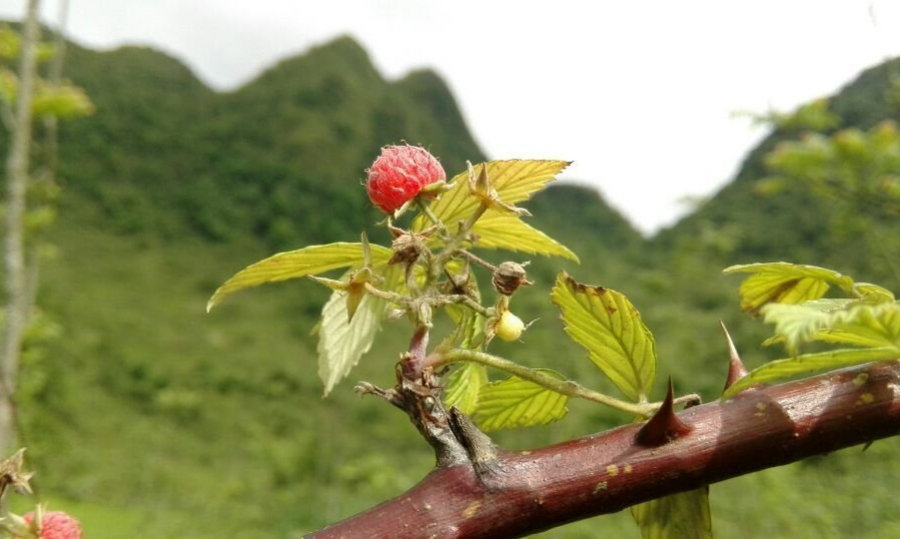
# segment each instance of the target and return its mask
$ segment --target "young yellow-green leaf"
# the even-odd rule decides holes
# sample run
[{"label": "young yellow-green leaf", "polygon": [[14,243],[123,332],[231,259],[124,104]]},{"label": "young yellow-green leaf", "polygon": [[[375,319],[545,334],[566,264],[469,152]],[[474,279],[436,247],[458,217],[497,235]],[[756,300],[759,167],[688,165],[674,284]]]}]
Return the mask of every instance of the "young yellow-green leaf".
[{"label": "young yellow-green leaf", "polygon": [[637,402],[646,400],[654,380],[657,362],[654,337],[642,321],[639,313],[623,294],[610,289],[579,284],[564,272],[560,272],[551,294],[552,301],[560,308],[566,331],[573,340],[587,349],[590,358],[627,397]]},{"label": "young yellow-green leaf", "polygon": [[864,300],[871,303],[875,303],[892,302],[896,300],[893,292],[881,286],[869,283],[864,283],[860,282],[855,285],[856,290],[862,295]]},{"label": "young yellow-green leaf", "polygon": [[812,301],[801,305],[769,304],[763,308],[764,320],[768,323],[774,323],[776,335],[783,338],[789,351],[793,353],[801,343],[815,341],[848,344],[869,347],[896,346],[900,349],[900,304],[892,302],[872,305],[850,300],[829,300]]},{"label": "young yellow-green leaf", "polygon": [[[479,395],[477,409],[473,419],[484,432],[544,425],[558,420],[566,415],[568,397],[545,388],[532,382],[513,376],[504,380],[490,383],[482,387]],[[564,381],[563,376],[551,370],[539,369],[543,373]]]},{"label": "young yellow-green leaf", "polygon": [[[476,175],[480,174],[482,169],[486,166],[491,187],[496,190],[503,203],[512,204],[529,199],[533,194],[541,189],[571,163],[566,161],[546,160],[506,160],[504,161],[492,161],[473,166]],[[471,195],[467,182],[467,172],[462,172],[451,180],[453,187],[430,206],[432,211],[451,231],[456,230],[457,223],[468,218],[480,204],[479,199]],[[413,229],[418,231],[426,228],[432,224],[424,216],[420,216],[413,224]]]},{"label": "young yellow-green leaf", "polygon": [[824,329],[813,334],[810,338],[810,342],[819,342],[831,344],[839,344],[869,348],[874,348],[884,346],[883,340],[843,330],[835,329]]},{"label": "young yellow-green leaf", "polygon": [[481,388],[488,384],[488,378],[486,369],[483,365],[472,362],[465,362],[453,371],[448,378],[443,395],[444,405],[448,408],[455,406],[467,415],[473,415],[477,410]]},{"label": "young yellow-green leaf", "polygon": [[862,339],[873,342],[878,342],[882,345],[893,346],[900,350],[900,303],[882,303],[875,305],[863,305],[854,307],[845,313],[835,313],[826,328],[853,334]]},{"label": "young yellow-green leaf", "polygon": [[723,393],[723,399],[729,398],[749,387],[757,384],[774,380],[779,380],[800,375],[836,369],[874,361],[887,361],[900,359],[900,349],[894,346],[887,347],[856,349],[844,349],[803,355],[792,358],[778,360],[770,362],[752,371],[746,376],[735,383]]},{"label": "young yellow-green leaf", "polygon": [[334,292],[323,309],[321,322],[319,327],[318,360],[318,374],[324,385],[324,396],[328,395],[335,385],[357,365],[361,357],[371,348],[384,316],[386,309],[385,302],[367,294],[359,304],[353,318],[348,323],[348,317],[346,295],[341,292]]},{"label": "young yellow-green leaf", "polygon": [[[789,353],[795,353],[799,345],[806,342],[810,342],[815,334],[825,327],[830,317],[828,310],[816,308],[813,301],[798,305],[778,303],[766,304],[761,310],[765,322],[775,324],[775,333],[785,345]],[[827,300],[817,300],[822,302]]]},{"label": "young yellow-green leaf", "polygon": [[444,310],[451,319],[455,327],[454,331],[443,340],[437,347],[435,351],[445,351],[457,348],[472,350],[480,350],[484,342],[484,334],[485,318],[479,314],[475,313],[467,307],[457,304],[450,304]]},{"label": "young yellow-green leaf", "polygon": [[745,279],[740,286],[741,309],[756,315],[764,305],[771,303],[797,304],[821,298],[827,291],[831,285],[835,285],[850,293],[854,293],[854,283],[851,278],[831,270],[814,266],[777,262],[731,266],[722,272],[726,274],[743,273],[753,274]]},{"label": "young yellow-green leaf", "polygon": [[498,248],[547,256],[560,256],[578,262],[578,257],[569,249],[540,231],[527,224],[518,216],[514,214],[497,212],[492,210],[487,212],[474,226],[473,231],[478,237],[477,247]]},{"label": "young yellow-green leaf", "polygon": [[[356,307],[354,316],[350,320],[348,309],[350,305],[348,294],[343,291],[335,291],[323,308],[316,332],[319,338],[318,348],[319,375],[325,386],[324,394],[327,396],[331,389],[357,365],[362,356],[369,351],[390,307],[388,303],[366,293]],[[396,264],[383,270],[383,285],[385,289],[406,294],[403,271]],[[379,246],[372,246],[375,269],[382,269],[389,254],[388,250]],[[352,271],[342,276],[342,281],[347,281]]]},{"label": "young yellow-green leaf", "polygon": [[17,31],[6,25],[0,26],[0,59],[9,60],[15,60],[19,56],[21,45],[21,38]]},{"label": "young yellow-green leaf", "polygon": [[631,507],[631,514],[638,525],[643,539],[713,539],[711,517],[709,506],[709,487],[705,486],[694,490],[668,496],[636,505]]},{"label": "young yellow-green leaf", "polygon": [[[361,243],[340,243],[310,246],[301,249],[277,254],[253,264],[237,273],[216,290],[206,306],[208,312],[227,296],[239,290],[267,283],[319,274],[339,268],[360,266],[363,262],[363,252]],[[390,249],[372,244],[373,261],[384,263],[391,257]]]},{"label": "young yellow-green leaf", "polygon": [[55,87],[45,87],[41,89],[33,96],[32,111],[36,117],[45,117],[50,116],[63,119],[82,117],[92,115],[95,111],[94,105],[82,88],[66,84]]}]

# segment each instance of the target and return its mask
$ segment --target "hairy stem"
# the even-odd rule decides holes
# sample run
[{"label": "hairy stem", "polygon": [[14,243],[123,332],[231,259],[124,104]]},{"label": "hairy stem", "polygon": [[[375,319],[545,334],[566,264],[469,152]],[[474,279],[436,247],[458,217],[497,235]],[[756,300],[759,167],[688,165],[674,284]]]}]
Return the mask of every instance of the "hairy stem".
[{"label": "hairy stem", "polygon": [[431,262],[431,276],[434,281],[443,271],[446,265],[466,239],[476,223],[484,214],[488,210],[488,205],[482,202],[478,207],[461,226],[457,233],[447,242],[443,249]]},{"label": "hairy stem", "polygon": [[471,262],[476,264],[492,272],[496,272],[498,270],[497,266],[485,260],[465,249],[458,249],[456,252],[464,257]]},{"label": "hairy stem", "polygon": [[447,232],[446,226],[444,224],[433,212],[428,204],[420,198],[416,198],[416,203],[419,208],[424,215],[435,225],[436,225],[442,234],[446,234]]},{"label": "hairy stem", "polygon": [[419,325],[416,329],[411,339],[407,354],[400,363],[401,372],[404,379],[411,381],[417,381],[421,376],[427,352],[427,347],[429,340],[429,334],[430,328],[426,325]]},{"label": "hairy stem", "polygon": [[497,356],[477,351],[461,349],[453,349],[446,352],[435,354],[426,359],[426,364],[435,368],[455,362],[466,361],[474,362],[512,374],[522,379],[530,381],[558,393],[575,398],[580,398],[606,405],[619,410],[649,418],[661,403],[633,403],[625,401],[588,389],[573,381],[561,380]]},{"label": "hairy stem", "polygon": [[493,313],[491,309],[485,307],[470,297],[462,294],[455,294],[455,295],[442,296],[441,301],[445,303],[451,303],[464,305],[473,311],[487,318],[491,317]]},{"label": "hairy stem", "polygon": [[410,298],[400,294],[383,290],[378,288],[368,282],[364,284],[366,292],[373,296],[400,306],[406,306],[410,303]]}]

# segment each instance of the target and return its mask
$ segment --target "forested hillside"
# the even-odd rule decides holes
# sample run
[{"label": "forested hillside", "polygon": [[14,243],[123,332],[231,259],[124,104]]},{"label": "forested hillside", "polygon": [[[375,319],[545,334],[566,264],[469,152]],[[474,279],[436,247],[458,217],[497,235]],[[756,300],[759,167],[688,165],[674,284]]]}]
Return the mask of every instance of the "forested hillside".
[{"label": "forested hillside", "polygon": [[[356,371],[325,400],[316,373],[315,339],[309,335],[327,293],[311,282],[289,282],[243,293],[207,316],[203,306],[217,285],[240,268],[273,252],[315,243],[355,239],[381,217],[363,194],[364,171],[385,143],[422,144],[441,159],[450,176],[485,157],[472,138],[449,90],[435,73],[419,70],[396,82],[383,79],[354,40],[343,37],[271,67],[247,85],[226,94],[211,91],[177,60],[147,48],[127,47],[101,53],[72,45],[67,56],[67,76],[86,89],[98,109],[94,117],[65,124],[61,139],[63,192],[60,218],[51,235],[58,252],[45,267],[39,302],[50,330],[32,336],[22,378],[23,431],[41,496],[81,517],[90,538],[162,537],[291,537],[370,506],[409,487],[433,466],[431,453],[405,417],[380,401],[356,399],[351,386],[358,379],[389,386],[396,358],[408,337],[392,326]],[[547,295],[556,271],[563,266],[581,281],[611,286],[629,295],[657,337],[662,364],[681,392],[696,391],[713,400],[721,389],[727,358],[717,321],[726,319],[752,365],[764,328],[738,312],[734,281],[719,274],[726,263],[803,255],[802,262],[830,265],[894,288],[885,269],[868,263],[832,233],[828,209],[791,196],[760,198],[751,185],[765,175],[761,157],[791,133],[776,133],[751,153],[735,181],[683,222],[650,240],[644,239],[594,191],[570,185],[553,186],[529,204],[536,225],[580,254],[581,265],[536,260],[529,273],[538,283],[517,297],[521,317],[537,321],[521,343],[497,343],[496,352],[576,376],[587,385],[610,389],[578,347],[566,340]],[[896,529],[892,496],[900,468],[895,463],[896,441],[877,443],[865,456],[873,474],[859,475],[854,454],[833,456],[828,470],[813,461],[714,486],[714,525],[722,538],[753,535],[877,537]],[[884,103],[889,67],[879,66],[842,91],[832,103],[846,125],[866,126],[898,114]],[[525,448],[599,430],[629,418],[574,402],[568,418],[552,426],[497,436],[501,444]],[[635,536],[629,517],[615,515],[555,530],[553,537]],[[579,156],[489,156],[493,158],[579,158]]]},{"label": "forested hillside", "polygon": [[[803,138],[803,129],[781,129],[769,136],[748,154],[735,179],[695,212],[671,228],[659,234],[654,241],[654,250],[671,251],[692,238],[706,238],[708,242],[717,244],[726,261],[761,259],[801,258],[851,273],[864,273],[872,280],[895,279],[884,260],[866,251],[856,232],[844,234],[833,226],[839,200],[819,199],[809,193],[788,192],[774,197],[759,196],[758,183],[773,173],[765,165],[766,156],[783,142]],[[865,71],[829,100],[828,109],[837,116],[838,122],[828,132],[851,127],[868,129],[887,119],[900,120],[900,104],[896,82],[900,69],[900,59],[896,59]],[[887,223],[895,238],[900,234],[900,223]],[[890,247],[896,255],[899,244],[893,241]],[[900,286],[896,279],[890,286]]]}]

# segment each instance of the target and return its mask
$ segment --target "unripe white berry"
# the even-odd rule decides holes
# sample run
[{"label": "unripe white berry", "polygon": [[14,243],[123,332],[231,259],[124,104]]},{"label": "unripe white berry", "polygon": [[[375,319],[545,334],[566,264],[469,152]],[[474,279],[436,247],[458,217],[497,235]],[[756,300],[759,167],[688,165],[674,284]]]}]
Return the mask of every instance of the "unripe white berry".
[{"label": "unripe white berry", "polygon": [[525,328],[524,322],[517,316],[510,311],[504,311],[495,326],[496,335],[501,339],[505,341],[514,341],[519,339]]}]

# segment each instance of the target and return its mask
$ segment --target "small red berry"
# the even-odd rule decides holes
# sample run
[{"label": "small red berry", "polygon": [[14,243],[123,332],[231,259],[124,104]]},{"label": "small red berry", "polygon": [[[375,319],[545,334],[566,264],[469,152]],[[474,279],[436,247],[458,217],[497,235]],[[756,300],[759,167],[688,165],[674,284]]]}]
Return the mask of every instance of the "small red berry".
[{"label": "small red berry", "polygon": [[373,204],[384,212],[391,214],[416,196],[424,187],[446,179],[445,171],[437,159],[422,147],[406,146],[386,146],[368,171],[366,186],[369,197]]},{"label": "small red berry", "polygon": [[[57,511],[51,511],[42,513],[40,530],[37,530],[41,539],[83,539],[83,533],[80,524],[74,518],[63,512]],[[35,512],[29,512],[22,517],[27,524],[31,525],[35,518]]]}]

